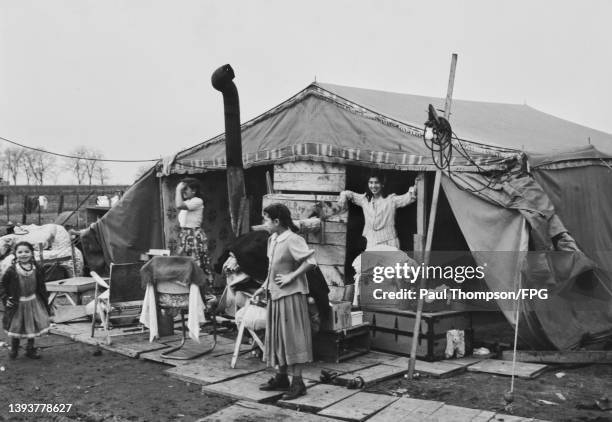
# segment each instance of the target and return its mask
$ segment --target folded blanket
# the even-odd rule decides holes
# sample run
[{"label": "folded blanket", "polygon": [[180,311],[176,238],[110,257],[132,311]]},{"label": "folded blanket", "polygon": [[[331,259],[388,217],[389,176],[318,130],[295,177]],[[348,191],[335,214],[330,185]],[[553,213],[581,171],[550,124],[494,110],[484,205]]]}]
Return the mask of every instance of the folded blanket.
[{"label": "folded blanket", "polygon": [[148,283],[156,284],[157,282],[176,281],[187,285],[194,284],[201,287],[205,285],[205,277],[204,273],[193,258],[180,256],[155,256],[143,266],[140,271],[141,277],[141,286],[146,289]]}]

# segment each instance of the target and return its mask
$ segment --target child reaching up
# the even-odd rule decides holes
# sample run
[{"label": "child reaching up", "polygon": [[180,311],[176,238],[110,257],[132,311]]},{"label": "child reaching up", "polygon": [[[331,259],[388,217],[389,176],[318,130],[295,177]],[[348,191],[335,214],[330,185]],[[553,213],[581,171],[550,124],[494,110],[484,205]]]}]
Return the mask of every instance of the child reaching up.
[{"label": "child reaching up", "polygon": [[27,339],[26,356],[33,359],[40,359],[39,355],[34,347],[34,338],[48,331],[50,323],[48,304],[47,306],[48,295],[45,287],[43,270],[35,263],[33,246],[27,242],[18,242],[15,247],[15,259],[12,266],[8,268],[4,274],[0,283],[0,297],[5,307],[5,311],[3,319],[3,327],[11,341],[11,348],[8,356],[12,359],[17,357],[20,341],[23,338]]},{"label": "child reaching up", "polygon": [[[267,253],[269,260],[268,274],[263,286],[253,295],[256,297],[264,292],[268,293],[267,317],[265,343],[265,359],[269,367],[277,367],[277,373],[269,382],[260,386],[260,390],[287,391],[283,398],[289,401],[306,393],[306,388],[302,378],[302,364],[313,361],[312,338],[307,299],[308,289],[306,272],[315,266],[316,262],[313,257],[314,251],[309,249],[304,239],[295,233],[297,229],[293,223],[288,208],[281,204],[271,204],[263,210],[264,224],[272,234],[268,241]],[[288,372],[293,376],[289,386]]]}]

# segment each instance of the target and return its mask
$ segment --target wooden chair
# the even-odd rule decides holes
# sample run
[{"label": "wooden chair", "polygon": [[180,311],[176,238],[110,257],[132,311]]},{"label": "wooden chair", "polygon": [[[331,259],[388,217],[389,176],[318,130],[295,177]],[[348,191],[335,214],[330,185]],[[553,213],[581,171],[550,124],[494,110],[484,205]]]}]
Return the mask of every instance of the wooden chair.
[{"label": "wooden chair", "polygon": [[[140,270],[144,263],[140,262],[137,263],[115,264],[111,264],[108,282],[93,271],[89,274],[96,282],[94,296],[94,309],[91,328],[91,337],[93,338],[95,334],[95,329],[96,313],[100,314],[102,325],[106,333],[106,340],[107,344],[111,344],[110,332],[110,322],[111,318],[124,322],[130,322],[138,319],[142,306],[145,293],[141,286]],[[104,312],[98,312],[98,305],[103,302],[106,308]],[[100,287],[107,289],[103,294],[108,298],[101,297]]]}]

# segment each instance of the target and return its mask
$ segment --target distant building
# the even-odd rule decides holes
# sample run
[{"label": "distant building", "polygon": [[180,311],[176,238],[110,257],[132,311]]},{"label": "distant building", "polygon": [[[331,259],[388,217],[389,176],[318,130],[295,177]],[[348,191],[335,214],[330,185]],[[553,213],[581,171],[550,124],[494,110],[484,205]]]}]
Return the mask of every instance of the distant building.
[{"label": "distant building", "polygon": [[[87,207],[97,206],[97,196],[106,196],[111,197],[116,194],[125,192],[130,186],[126,185],[10,185],[0,179],[0,225],[5,225],[9,222],[24,224],[45,224],[54,222],[59,214],[66,211],[75,211],[80,204],[79,211],[74,214],[72,221],[76,219],[78,227],[85,227],[87,223]],[[39,196],[44,196],[46,200],[46,207],[39,204]]]}]

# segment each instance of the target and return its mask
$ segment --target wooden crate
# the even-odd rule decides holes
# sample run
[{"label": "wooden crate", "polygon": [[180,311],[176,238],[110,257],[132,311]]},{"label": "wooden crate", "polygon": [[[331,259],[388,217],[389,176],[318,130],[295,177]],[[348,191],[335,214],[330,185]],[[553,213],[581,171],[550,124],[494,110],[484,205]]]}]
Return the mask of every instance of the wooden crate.
[{"label": "wooden crate", "polygon": [[333,331],[346,329],[351,327],[351,302],[345,301],[330,301],[330,318],[323,321],[321,328],[322,330]]},{"label": "wooden crate", "polygon": [[273,190],[278,191],[324,192],[340,192],[345,189],[346,183],[346,174],[344,165],[329,163],[306,161],[298,161],[274,165],[274,175]]},{"label": "wooden crate", "polygon": [[337,363],[368,352],[370,349],[370,327],[367,322],[358,326],[350,327],[346,329],[331,331],[321,331],[313,337],[313,352],[315,360],[321,360],[327,362],[333,362]]},{"label": "wooden crate", "polygon": [[[414,327],[414,323],[416,312],[396,309],[380,309],[364,308],[364,320],[370,324],[372,348],[384,351],[405,355],[409,355],[411,351]],[[421,325],[417,350],[417,357],[431,361],[445,359],[444,353],[446,346],[446,331],[453,329],[465,330],[466,351],[470,350],[473,334],[471,313],[463,311],[441,311],[443,312],[422,313]]]},{"label": "wooden crate", "polygon": [[344,267],[346,252],[346,223],[349,213],[340,209],[337,204],[338,195],[285,193],[286,194],[270,194],[264,195],[262,203],[263,208],[273,203],[282,203],[288,207],[294,220],[309,218],[316,211],[322,213],[325,217],[321,232],[315,233],[309,233],[304,236],[309,246],[315,250],[315,257],[329,285],[344,286]]}]

